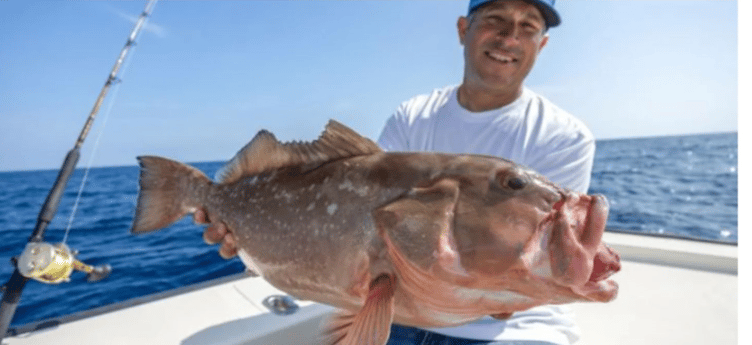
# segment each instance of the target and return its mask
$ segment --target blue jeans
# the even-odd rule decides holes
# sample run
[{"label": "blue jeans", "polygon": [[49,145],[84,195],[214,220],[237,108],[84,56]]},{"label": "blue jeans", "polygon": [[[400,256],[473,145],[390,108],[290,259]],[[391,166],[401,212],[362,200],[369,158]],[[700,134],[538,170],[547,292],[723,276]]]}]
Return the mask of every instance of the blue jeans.
[{"label": "blue jeans", "polygon": [[452,337],[416,328],[392,324],[390,338],[386,345],[482,345],[554,345],[548,342],[532,341],[496,341],[476,340]]}]

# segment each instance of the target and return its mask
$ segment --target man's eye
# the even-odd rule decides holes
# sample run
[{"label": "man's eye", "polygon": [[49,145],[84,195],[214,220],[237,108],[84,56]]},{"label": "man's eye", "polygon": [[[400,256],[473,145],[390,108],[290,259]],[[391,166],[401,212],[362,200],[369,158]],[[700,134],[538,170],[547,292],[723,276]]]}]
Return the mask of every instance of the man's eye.
[{"label": "man's eye", "polygon": [[522,26],[524,30],[533,32],[537,32],[539,29],[539,27],[533,24],[529,23],[522,23]]}]

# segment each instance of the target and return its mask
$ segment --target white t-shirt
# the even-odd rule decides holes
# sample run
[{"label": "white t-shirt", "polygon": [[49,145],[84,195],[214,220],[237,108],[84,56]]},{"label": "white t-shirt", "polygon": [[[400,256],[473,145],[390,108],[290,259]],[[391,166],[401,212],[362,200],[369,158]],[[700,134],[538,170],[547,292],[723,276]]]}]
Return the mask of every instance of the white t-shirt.
[{"label": "white t-shirt", "polygon": [[[483,112],[471,112],[462,107],[457,100],[457,85],[435,90],[429,94],[417,96],[401,104],[394,115],[388,119],[378,141],[379,145],[387,151],[428,151],[452,153],[471,153],[491,155],[508,159],[537,171],[558,185],[583,193],[588,190],[595,149],[594,136],[582,122],[526,87],[518,99],[501,108]],[[456,327],[434,329],[430,331],[456,337],[482,340],[543,341],[558,344],[571,344],[579,339],[579,329],[575,324],[571,310],[564,306],[541,306],[522,312],[514,313],[512,318],[502,321],[486,317],[472,324]]]}]

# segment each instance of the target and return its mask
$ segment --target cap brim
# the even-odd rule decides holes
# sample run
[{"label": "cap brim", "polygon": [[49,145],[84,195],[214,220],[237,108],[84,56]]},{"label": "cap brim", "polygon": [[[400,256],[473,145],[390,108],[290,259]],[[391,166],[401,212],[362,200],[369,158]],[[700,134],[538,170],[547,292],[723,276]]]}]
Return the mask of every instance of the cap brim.
[{"label": "cap brim", "polygon": [[551,7],[547,4],[537,1],[528,1],[530,2],[536,5],[536,6],[541,12],[546,22],[547,27],[555,27],[561,24],[561,19],[558,13]]},{"label": "cap brim", "polygon": [[[546,3],[538,0],[523,0],[537,7],[543,16],[546,23],[547,28],[554,27],[560,25],[561,19],[558,13],[555,9]],[[488,1],[476,5],[468,9],[468,15],[478,9],[493,1]]]}]

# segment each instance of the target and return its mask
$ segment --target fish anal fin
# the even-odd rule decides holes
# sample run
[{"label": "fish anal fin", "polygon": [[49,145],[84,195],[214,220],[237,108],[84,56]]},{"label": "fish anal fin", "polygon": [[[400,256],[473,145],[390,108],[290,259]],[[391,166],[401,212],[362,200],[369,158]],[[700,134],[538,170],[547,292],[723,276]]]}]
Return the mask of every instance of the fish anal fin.
[{"label": "fish anal fin", "polygon": [[367,299],[362,308],[356,313],[341,311],[334,315],[330,320],[323,333],[324,339],[323,344],[330,345],[385,345],[389,337],[394,310],[394,277],[383,275],[375,279],[370,286]]},{"label": "fish anal fin", "polygon": [[220,183],[229,183],[237,181],[247,176],[255,175],[278,168],[293,166],[314,167],[328,161],[337,159],[382,152],[378,145],[369,139],[362,136],[346,126],[334,120],[330,120],[321,136],[313,142],[299,142],[283,143],[277,140],[273,134],[265,130],[260,131],[256,136],[231,159],[218,175]]}]

